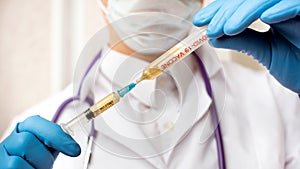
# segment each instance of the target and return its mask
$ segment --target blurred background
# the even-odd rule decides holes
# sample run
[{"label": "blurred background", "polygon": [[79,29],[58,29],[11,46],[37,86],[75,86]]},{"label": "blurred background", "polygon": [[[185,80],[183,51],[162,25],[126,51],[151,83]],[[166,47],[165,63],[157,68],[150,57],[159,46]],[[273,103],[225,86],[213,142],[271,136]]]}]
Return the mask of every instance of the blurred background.
[{"label": "blurred background", "polygon": [[[96,0],[15,0],[0,0],[0,75],[1,79],[0,86],[0,137],[13,117],[34,105],[59,92],[72,81],[73,72],[76,60],[88,39],[103,26],[103,21],[101,15],[101,11]],[[233,61],[259,71],[263,69],[259,64],[251,58],[237,52],[218,49],[217,52],[222,60],[226,60]],[[252,26],[258,29],[263,30],[269,29],[264,25],[256,21]],[[208,0],[205,4],[209,4]]]}]

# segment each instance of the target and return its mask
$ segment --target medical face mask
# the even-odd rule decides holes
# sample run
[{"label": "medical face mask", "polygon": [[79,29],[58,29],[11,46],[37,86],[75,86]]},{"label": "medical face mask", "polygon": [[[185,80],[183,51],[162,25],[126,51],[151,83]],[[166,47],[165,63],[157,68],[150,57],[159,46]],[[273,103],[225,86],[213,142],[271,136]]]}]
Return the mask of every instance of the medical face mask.
[{"label": "medical face mask", "polygon": [[[184,38],[189,33],[192,24],[187,24],[195,14],[201,7],[199,0],[108,0],[107,9],[101,4],[104,11],[109,22],[112,23],[112,26],[124,43],[136,52],[144,54],[159,54],[170,48]],[[121,21],[123,17],[124,22]]]}]

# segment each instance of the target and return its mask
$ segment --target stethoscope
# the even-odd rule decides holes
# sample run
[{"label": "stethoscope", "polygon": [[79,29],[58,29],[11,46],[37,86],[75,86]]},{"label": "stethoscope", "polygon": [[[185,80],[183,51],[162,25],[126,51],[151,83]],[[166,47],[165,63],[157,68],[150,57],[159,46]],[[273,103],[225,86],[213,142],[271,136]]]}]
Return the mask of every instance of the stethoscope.
[{"label": "stethoscope", "polygon": [[[210,81],[206,70],[203,63],[200,58],[196,51],[193,53],[197,56],[196,59],[200,69],[200,72],[204,80],[206,90],[211,99],[212,100],[210,109],[212,114],[212,119],[215,130],[214,129],[214,134],[216,141],[217,150],[218,158],[218,163],[219,169],[226,169],[225,160],[225,156],[224,151],[221,131],[219,123],[219,119],[217,110],[214,98]],[[78,91],[76,95],[67,99],[61,103],[54,115],[52,119],[52,122],[56,122],[66,106],[74,101],[80,101],[81,91],[81,89],[85,79],[89,73],[90,71],[99,59],[101,58],[102,54],[102,50],[100,50],[97,55],[93,58],[92,62],[90,63],[81,80],[80,83]],[[94,122],[92,120],[92,125],[88,138],[87,148],[85,157],[84,162],[84,168],[87,169],[89,164],[90,159],[92,152],[93,141],[96,136],[97,133],[94,126]],[[91,106],[95,103],[94,102],[92,98],[87,97],[83,100]]]}]

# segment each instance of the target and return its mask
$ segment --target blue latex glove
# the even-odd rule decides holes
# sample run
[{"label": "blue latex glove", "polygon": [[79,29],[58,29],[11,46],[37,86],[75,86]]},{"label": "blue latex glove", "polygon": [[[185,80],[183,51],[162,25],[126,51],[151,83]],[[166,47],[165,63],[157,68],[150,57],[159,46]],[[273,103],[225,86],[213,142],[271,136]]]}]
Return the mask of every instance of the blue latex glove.
[{"label": "blue latex glove", "polygon": [[27,118],[24,122],[18,123],[15,129],[0,145],[0,169],[51,169],[56,158],[60,151],[61,152],[70,156],[78,156],[80,153],[80,148],[78,144],[56,124],[46,120],[38,116],[34,116]]},{"label": "blue latex glove", "polygon": [[[207,35],[211,38],[210,43],[213,47],[232,49],[244,52],[252,56],[268,68],[273,76],[282,84],[286,87],[300,94],[300,15],[300,0],[270,0],[264,1],[242,0],[232,0],[228,1],[224,0],[217,0],[196,14],[192,22],[197,26],[202,26],[208,24]],[[267,32],[259,32],[246,28],[253,22],[259,18],[271,26],[270,30]]]}]

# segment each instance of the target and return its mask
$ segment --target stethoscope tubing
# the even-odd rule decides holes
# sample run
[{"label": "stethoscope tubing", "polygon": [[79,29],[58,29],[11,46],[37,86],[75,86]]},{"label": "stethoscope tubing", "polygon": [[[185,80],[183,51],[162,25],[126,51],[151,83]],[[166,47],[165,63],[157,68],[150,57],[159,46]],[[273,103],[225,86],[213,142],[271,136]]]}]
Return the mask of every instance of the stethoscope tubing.
[{"label": "stethoscope tubing", "polygon": [[216,139],[218,158],[219,159],[218,161],[219,169],[226,169],[225,159],[223,143],[221,131],[219,123],[218,111],[217,110],[215,101],[211,85],[208,75],[203,63],[197,53],[195,52],[198,65],[199,65],[200,71],[205,83],[205,86],[208,94],[211,98],[212,101],[210,109],[211,109],[214,128],[215,129],[214,134]]}]

